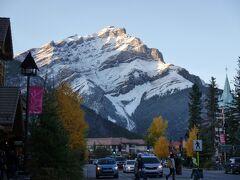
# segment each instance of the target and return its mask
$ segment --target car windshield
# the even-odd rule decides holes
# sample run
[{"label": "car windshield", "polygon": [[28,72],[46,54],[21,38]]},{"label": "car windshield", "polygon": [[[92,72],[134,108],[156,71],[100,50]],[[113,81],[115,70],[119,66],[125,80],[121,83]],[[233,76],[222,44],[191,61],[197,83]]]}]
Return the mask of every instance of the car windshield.
[{"label": "car windshield", "polygon": [[134,161],[127,161],[126,164],[131,165],[132,165],[136,162]]},{"label": "car windshield", "polygon": [[118,161],[125,161],[125,158],[123,157],[116,157],[115,160]]},{"label": "car windshield", "polygon": [[143,163],[149,164],[156,163],[160,163],[158,159],[154,157],[150,157],[146,158],[143,158]]},{"label": "car windshield", "polygon": [[98,159],[98,164],[102,165],[105,164],[115,164],[115,161],[112,159],[100,159],[99,161]]},{"label": "car windshield", "polygon": [[233,159],[229,159],[230,164],[231,163],[235,163],[235,159],[231,158]]}]

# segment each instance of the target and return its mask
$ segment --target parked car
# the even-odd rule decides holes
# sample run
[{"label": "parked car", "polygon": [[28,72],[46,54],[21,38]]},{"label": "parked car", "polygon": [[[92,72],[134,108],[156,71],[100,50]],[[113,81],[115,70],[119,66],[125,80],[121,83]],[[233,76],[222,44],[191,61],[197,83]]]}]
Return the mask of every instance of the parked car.
[{"label": "parked car", "polygon": [[115,160],[117,164],[118,168],[123,168],[123,164],[124,164],[126,160],[127,159],[121,156],[117,156],[116,155]]},{"label": "parked car", "polygon": [[225,169],[225,173],[227,174],[229,172],[233,174],[237,172],[240,173],[240,157],[232,157],[232,159],[231,157],[227,163],[226,162]]},{"label": "parked car", "polygon": [[130,172],[134,172],[134,168],[135,160],[126,160],[124,164],[123,165],[123,172],[125,173]]},{"label": "parked car", "polygon": [[96,179],[99,179],[100,176],[113,176],[114,178],[118,178],[119,176],[118,167],[115,160],[111,158],[100,158],[102,159],[98,159],[98,162],[96,166]]},{"label": "parked car", "polygon": [[[141,155],[143,162],[143,170],[142,168],[143,173],[147,176],[153,176],[162,177],[163,175],[163,167],[160,161],[156,156],[152,155],[143,155],[145,154]],[[138,178],[139,174],[138,169],[138,162],[136,158],[135,167],[134,165],[134,170],[135,178]]]}]

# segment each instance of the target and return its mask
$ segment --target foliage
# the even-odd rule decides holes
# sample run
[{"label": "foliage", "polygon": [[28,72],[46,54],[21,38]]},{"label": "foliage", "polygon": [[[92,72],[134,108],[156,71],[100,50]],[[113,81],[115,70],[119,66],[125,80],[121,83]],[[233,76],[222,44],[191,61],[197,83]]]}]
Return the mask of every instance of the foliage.
[{"label": "foliage", "polygon": [[80,109],[81,97],[72,91],[70,87],[62,83],[57,90],[51,89],[45,93],[43,103],[43,112],[37,121],[33,123],[31,142],[32,142],[32,157],[31,168],[33,176],[33,179],[74,179],[78,180],[83,178],[83,174],[82,170],[85,151],[86,149],[85,138],[85,134],[87,126],[84,120],[84,112]]},{"label": "foliage", "polygon": [[216,116],[216,115],[218,111],[218,97],[217,90],[216,79],[213,77],[211,77],[210,85],[209,85],[207,97],[207,104],[206,106],[207,112],[208,126],[201,129],[201,132],[203,141],[203,145],[202,160],[205,161],[209,161],[209,159],[211,160],[214,155],[215,149],[215,126],[217,125]]},{"label": "foliage", "polygon": [[190,130],[189,135],[189,136],[186,142],[186,152],[188,157],[193,157],[193,140],[196,140],[197,138],[197,134],[199,131],[195,126]]},{"label": "foliage", "polygon": [[154,147],[154,153],[160,158],[167,158],[169,154],[169,144],[168,140],[164,137],[163,136],[159,138],[156,143]]},{"label": "foliage", "polygon": [[234,90],[234,94],[233,99],[234,97],[233,103],[228,105],[228,107],[225,107],[224,111],[225,119],[225,125],[224,125],[227,136],[226,139],[227,144],[235,145],[239,145],[240,143],[240,141],[238,137],[238,133],[240,130],[240,126],[239,122],[240,116],[240,58],[239,56],[237,67],[237,73],[235,77],[234,78],[234,85],[235,89]]},{"label": "foliage", "polygon": [[162,136],[165,136],[166,129],[168,126],[168,122],[165,120],[160,116],[161,117],[155,117],[152,122],[149,128],[145,137],[145,140],[148,145],[153,146],[154,146],[156,141]]},{"label": "foliage", "polygon": [[70,178],[73,176],[77,176],[81,177],[81,170],[78,165],[78,171],[71,172],[73,168],[72,164],[77,162],[73,158],[71,153],[68,147],[68,136],[66,131],[58,119],[56,108],[57,104],[56,102],[55,91],[50,91],[52,92],[45,93],[44,97],[43,112],[39,117],[39,119],[33,123],[31,140],[30,138],[32,151],[31,166],[31,171],[34,179],[77,179],[75,178]]},{"label": "foliage", "polygon": [[96,159],[101,158],[108,156],[110,156],[112,154],[111,150],[108,149],[104,147],[99,147],[95,148],[95,150],[93,152],[93,154],[94,158],[98,158]]},{"label": "foliage", "polygon": [[234,129],[235,131],[232,138],[233,139],[232,142],[234,144],[240,144],[240,141],[238,137],[237,136],[237,132],[239,132],[240,130],[240,125],[239,121],[240,117],[240,58],[239,56],[237,63],[237,72],[234,78],[234,88],[235,86],[234,95],[234,100],[232,108],[232,115],[233,113],[232,122],[227,126],[231,126],[230,131]]},{"label": "foliage", "polygon": [[87,128],[87,125],[84,119],[84,113],[82,109],[80,107],[81,102],[82,104],[82,99],[78,94],[77,92],[73,92],[73,91],[68,84],[63,83],[58,87],[57,92],[58,111],[59,117],[64,127],[67,131],[69,136],[69,147],[74,151],[80,151],[83,153],[85,150],[86,145],[85,141],[85,137]]},{"label": "foliage", "polygon": [[200,128],[201,122],[201,98],[202,94],[197,84],[194,84],[192,87],[192,91],[190,92],[189,99],[190,99],[189,106],[189,130],[195,126],[198,128]]}]

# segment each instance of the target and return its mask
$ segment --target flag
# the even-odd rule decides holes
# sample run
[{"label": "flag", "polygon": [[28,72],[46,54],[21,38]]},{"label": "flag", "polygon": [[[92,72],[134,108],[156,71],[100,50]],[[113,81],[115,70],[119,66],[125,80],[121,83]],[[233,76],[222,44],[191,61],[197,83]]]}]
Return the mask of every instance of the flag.
[{"label": "flag", "polygon": [[43,91],[43,87],[36,86],[32,86],[30,87],[29,88],[29,102],[28,100],[29,106],[29,113],[32,114],[38,114],[42,113],[42,105]]}]

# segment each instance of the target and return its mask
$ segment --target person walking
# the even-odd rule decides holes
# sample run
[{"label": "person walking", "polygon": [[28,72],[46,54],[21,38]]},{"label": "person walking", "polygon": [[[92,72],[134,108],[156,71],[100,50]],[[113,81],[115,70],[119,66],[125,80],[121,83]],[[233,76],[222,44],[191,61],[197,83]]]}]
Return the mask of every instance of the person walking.
[{"label": "person walking", "polygon": [[168,166],[170,171],[168,175],[166,175],[166,180],[168,180],[168,179],[172,174],[172,180],[175,180],[175,164],[174,155],[175,154],[171,153],[169,158],[168,159],[167,166]]},{"label": "person walking", "polygon": [[141,154],[139,154],[137,160],[137,168],[138,170],[137,179],[140,179],[142,176],[144,180],[147,180],[146,176],[143,170],[144,164]]}]

